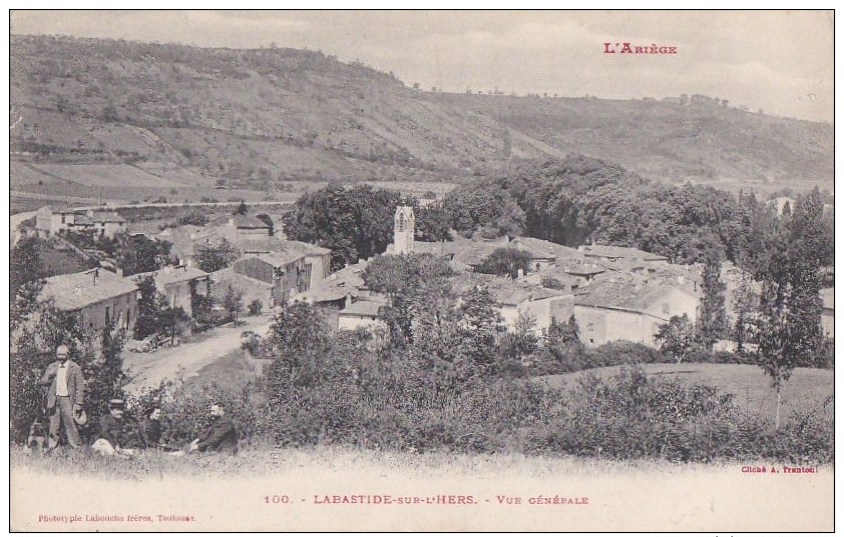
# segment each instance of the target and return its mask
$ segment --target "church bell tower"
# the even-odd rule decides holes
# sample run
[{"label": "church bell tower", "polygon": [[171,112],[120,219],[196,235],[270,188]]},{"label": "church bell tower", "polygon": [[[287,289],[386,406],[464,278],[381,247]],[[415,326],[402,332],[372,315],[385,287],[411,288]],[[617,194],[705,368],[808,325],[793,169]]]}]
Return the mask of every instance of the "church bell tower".
[{"label": "church bell tower", "polygon": [[415,225],[415,217],[412,206],[398,206],[395,213],[394,222],[393,254],[404,254],[413,252]]}]

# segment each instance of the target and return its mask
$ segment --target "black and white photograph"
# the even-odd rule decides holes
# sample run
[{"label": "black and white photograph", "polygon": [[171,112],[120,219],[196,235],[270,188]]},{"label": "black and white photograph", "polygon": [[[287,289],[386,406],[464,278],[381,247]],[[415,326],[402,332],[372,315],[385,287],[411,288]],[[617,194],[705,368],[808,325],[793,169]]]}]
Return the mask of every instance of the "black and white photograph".
[{"label": "black and white photograph", "polygon": [[834,12],[830,10],[477,10],[10,10],[9,15],[9,306],[10,530],[27,532],[224,531],[830,532],[834,530]]}]

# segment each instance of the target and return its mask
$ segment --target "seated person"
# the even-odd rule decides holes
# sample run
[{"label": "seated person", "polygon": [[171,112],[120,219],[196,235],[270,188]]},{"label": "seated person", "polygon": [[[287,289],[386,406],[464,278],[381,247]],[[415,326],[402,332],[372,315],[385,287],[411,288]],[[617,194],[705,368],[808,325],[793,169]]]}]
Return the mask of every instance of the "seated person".
[{"label": "seated person", "polygon": [[123,429],[124,424],[123,417],[124,401],[120,399],[113,399],[109,401],[109,413],[102,416],[99,422],[99,430],[97,439],[91,447],[96,452],[105,456],[127,456],[132,455],[134,451],[123,447],[126,438]]},{"label": "seated person", "polygon": [[209,451],[226,453],[234,455],[238,450],[238,433],[233,421],[229,417],[225,415],[225,410],[222,404],[218,403],[211,404],[209,410],[212,417],[212,422],[208,430],[202,435],[191,443],[189,447],[190,452],[196,451],[203,452]]},{"label": "seated person", "polygon": [[140,424],[138,430],[138,434],[140,446],[145,449],[154,448],[162,448],[166,447],[162,436],[161,411],[160,407],[154,407],[151,411]]}]

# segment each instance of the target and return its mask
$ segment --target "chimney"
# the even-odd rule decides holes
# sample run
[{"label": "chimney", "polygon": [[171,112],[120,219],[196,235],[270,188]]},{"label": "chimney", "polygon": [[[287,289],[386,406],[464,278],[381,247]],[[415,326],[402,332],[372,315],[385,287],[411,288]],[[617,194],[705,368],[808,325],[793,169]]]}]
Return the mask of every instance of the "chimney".
[{"label": "chimney", "polygon": [[345,298],[345,307],[348,308],[352,303],[352,296],[349,294],[347,294]]},{"label": "chimney", "polygon": [[81,285],[77,284],[74,289],[74,294],[78,296],[80,296],[82,293],[82,289]]},{"label": "chimney", "polygon": [[684,275],[680,275],[679,277],[678,275],[678,283],[681,285],[685,285],[686,281],[685,277]]},{"label": "chimney", "polygon": [[123,270],[121,267],[117,267],[116,270],[116,275],[121,278],[123,277]]},{"label": "chimney", "polygon": [[229,225],[234,225],[234,219],[233,217],[229,217],[228,221]]},{"label": "chimney", "polygon": [[99,273],[99,269],[94,269],[93,274],[93,285],[98,285],[99,283],[100,278]]},{"label": "chimney", "polygon": [[521,268],[520,267],[517,271],[517,278],[521,278],[524,277],[524,270]]}]

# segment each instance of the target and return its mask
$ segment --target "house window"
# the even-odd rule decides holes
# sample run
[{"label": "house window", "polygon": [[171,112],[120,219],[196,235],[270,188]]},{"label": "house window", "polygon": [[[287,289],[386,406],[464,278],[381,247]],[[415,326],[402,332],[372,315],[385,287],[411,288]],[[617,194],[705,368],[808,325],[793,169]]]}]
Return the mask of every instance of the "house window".
[{"label": "house window", "polygon": [[662,308],[663,314],[665,315],[669,315],[670,313],[670,304],[668,303],[663,303]]},{"label": "house window", "polygon": [[62,214],[61,217],[61,223],[64,224],[66,223],[66,215]]},{"label": "house window", "polygon": [[399,232],[404,232],[406,227],[406,222],[405,217],[403,213],[400,213],[399,216],[398,220],[397,229]]}]

